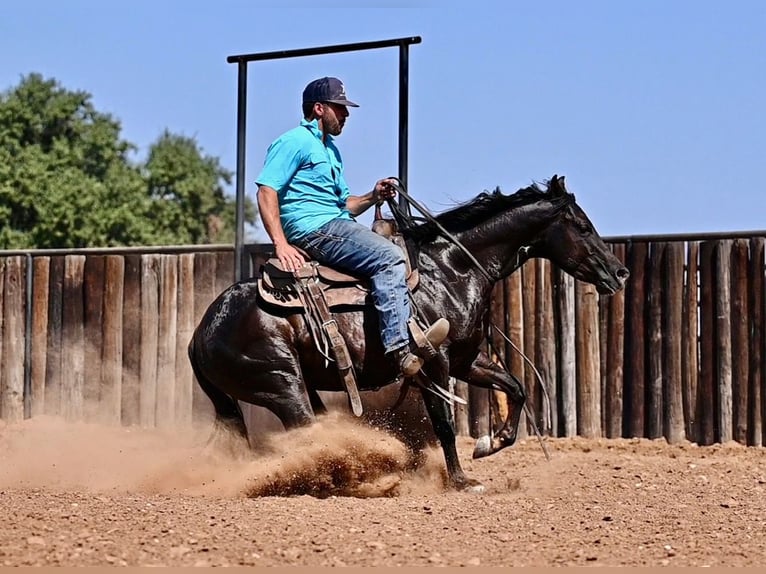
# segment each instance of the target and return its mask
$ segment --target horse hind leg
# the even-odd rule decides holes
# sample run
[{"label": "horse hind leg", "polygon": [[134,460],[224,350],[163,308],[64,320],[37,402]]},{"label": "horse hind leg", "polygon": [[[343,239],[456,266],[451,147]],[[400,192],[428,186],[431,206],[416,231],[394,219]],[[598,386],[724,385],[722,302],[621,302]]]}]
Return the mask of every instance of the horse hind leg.
[{"label": "horse hind leg", "polygon": [[212,403],[215,413],[215,418],[213,430],[207,442],[207,447],[226,445],[229,450],[234,450],[237,443],[250,447],[250,443],[247,429],[242,411],[238,401],[231,397],[216,386],[201,372],[196,363],[192,347],[190,345],[189,354],[192,367],[197,383]]}]

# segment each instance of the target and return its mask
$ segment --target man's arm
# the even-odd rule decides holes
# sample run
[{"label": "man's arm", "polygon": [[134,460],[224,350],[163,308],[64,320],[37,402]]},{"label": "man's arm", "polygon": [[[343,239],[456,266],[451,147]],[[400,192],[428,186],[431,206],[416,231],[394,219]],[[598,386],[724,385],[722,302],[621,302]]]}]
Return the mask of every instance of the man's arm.
[{"label": "man's arm", "polygon": [[346,207],[351,215],[356,216],[361,214],[374,205],[388,199],[393,199],[396,195],[396,191],[393,186],[396,182],[392,179],[388,179],[379,180],[375,185],[372,191],[360,196],[349,196],[346,201]]},{"label": "man's arm", "polygon": [[305,259],[295,247],[288,243],[281,224],[277,190],[267,186],[262,185],[258,187],[257,196],[259,213],[265,229],[275,246],[276,254],[282,265],[288,271],[295,271],[305,264]]}]

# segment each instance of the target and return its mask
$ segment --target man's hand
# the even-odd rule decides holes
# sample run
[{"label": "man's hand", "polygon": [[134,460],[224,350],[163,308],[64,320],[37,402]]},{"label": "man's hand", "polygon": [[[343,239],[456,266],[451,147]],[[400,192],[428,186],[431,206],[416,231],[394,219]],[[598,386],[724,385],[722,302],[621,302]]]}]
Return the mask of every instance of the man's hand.
[{"label": "man's hand", "polygon": [[305,259],[301,253],[292,245],[288,243],[284,243],[275,245],[276,255],[285,270],[291,272],[297,271],[299,269],[305,264]]},{"label": "man's hand", "polygon": [[375,185],[373,191],[373,203],[379,204],[386,200],[395,198],[396,194],[396,190],[395,186],[398,182],[394,179],[390,178],[386,178],[378,181]]}]

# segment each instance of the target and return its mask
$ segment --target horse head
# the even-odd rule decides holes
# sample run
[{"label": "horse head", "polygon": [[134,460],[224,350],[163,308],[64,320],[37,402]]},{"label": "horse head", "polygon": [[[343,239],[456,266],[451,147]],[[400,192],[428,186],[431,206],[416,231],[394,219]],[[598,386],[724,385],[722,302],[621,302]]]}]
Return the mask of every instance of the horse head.
[{"label": "horse head", "polygon": [[528,248],[528,256],[548,258],[563,270],[580,280],[593,284],[601,294],[613,294],[623,288],[629,276],[629,271],[607,246],[584,211],[576,202],[574,195],[566,191],[565,178],[554,175],[548,182],[548,199],[556,208],[553,216]]}]

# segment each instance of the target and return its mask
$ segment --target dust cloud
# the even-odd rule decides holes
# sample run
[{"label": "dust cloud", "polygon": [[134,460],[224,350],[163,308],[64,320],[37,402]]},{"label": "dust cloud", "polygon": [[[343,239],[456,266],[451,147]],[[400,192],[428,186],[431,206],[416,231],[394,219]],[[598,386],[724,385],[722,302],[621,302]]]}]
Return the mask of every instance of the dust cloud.
[{"label": "dust cloud", "polygon": [[409,453],[401,442],[381,430],[367,426],[342,413],[330,413],[311,426],[288,432],[272,432],[254,449],[234,438],[207,443],[212,429],[209,425],[194,428],[158,429],[112,426],[81,422],[67,422],[60,417],[39,416],[14,424],[0,422],[0,488],[35,488],[52,491],[118,492],[223,497],[240,497],[309,495],[322,498],[332,496],[377,497],[440,491],[444,489],[443,463],[436,449],[427,450],[425,463],[413,472],[410,467]]}]

